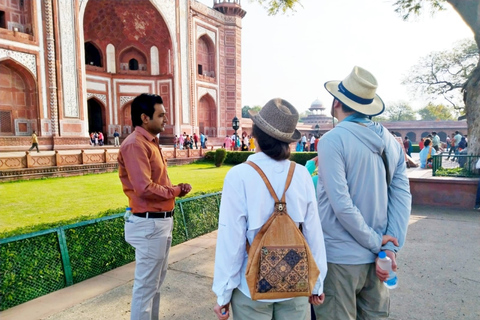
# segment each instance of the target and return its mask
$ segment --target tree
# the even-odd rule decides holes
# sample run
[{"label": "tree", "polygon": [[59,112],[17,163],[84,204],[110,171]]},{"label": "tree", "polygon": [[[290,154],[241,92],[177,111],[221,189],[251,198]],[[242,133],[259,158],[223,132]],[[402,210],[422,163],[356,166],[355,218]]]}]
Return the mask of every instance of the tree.
[{"label": "tree", "polygon": [[[402,15],[405,20],[412,14],[420,14],[423,9],[430,9],[434,11],[442,10],[446,9],[445,4],[449,3],[453,8],[461,17],[474,34],[474,39],[477,46],[477,53],[480,45],[480,0],[397,0],[394,4],[395,10]],[[465,105],[465,110],[468,128],[468,138],[469,142],[468,153],[475,155],[480,154],[480,67],[478,59],[476,65],[462,88],[464,93],[463,98]]]},{"label": "tree", "polygon": [[250,118],[250,116],[248,112],[250,110],[259,112],[261,110],[261,106],[258,106],[258,105],[251,108],[248,106],[244,106],[242,109],[242,118]]},{"label": "tree", "polygon": [[389,121],[401,121],[416,120],[415,112],[413,110],[406,102],[400,101],[402,102],[397,102],[386,106],[385,111],[382,115],[385,117],[387,117]]},{"label": "tree", "polygon": [[256,1],[264,6],[267,10],[269,15],[275,15],[279,13],[280,12],[285,13],[289,11],[290,10],[295,11],[294,9],[295,5],[299,4],[300,6],[300,0],[254,0]]},{"label": "tree", "polygon": [[250,107],[248,106],[244,106],[242,109],[242,118],[248,118],[250,117],[248,111],[249,109],[250,111]]},{"label": "tree", "polygon": [[403,84],[407,84],[416,94],[425,95],[435,98],[441,95],[453,106],[457,109],[463,109],[464,105],[461,89],[475,68],[479,58],[478,48],[473,40],[469,39],[465,39],[454,46],[451,50],[435,52],[430,53],[428,56],[421,58],[419,63],[412,68],[409,75],[403,80]]},{"label": "tree", "polygon": [[439,105],[435,105],[431,103],[430,102],[427,106],[417,111],[417,112],[420,116],[422,120],[455,120],[456,118],[454,115],[454,110],[451,108],[441,104]]}]

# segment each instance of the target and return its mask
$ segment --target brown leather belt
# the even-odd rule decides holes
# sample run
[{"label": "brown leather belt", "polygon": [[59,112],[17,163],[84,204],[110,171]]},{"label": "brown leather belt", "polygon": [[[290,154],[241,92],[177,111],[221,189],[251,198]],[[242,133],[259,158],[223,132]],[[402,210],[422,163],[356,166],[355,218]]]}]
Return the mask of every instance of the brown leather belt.
[{"label": "brown leather belt", "polygon": [[135,216],[143,218],[168,218],[173,217],[174,213],[174,210],[170,211],[156,212],[150,212],[134,213]]}]

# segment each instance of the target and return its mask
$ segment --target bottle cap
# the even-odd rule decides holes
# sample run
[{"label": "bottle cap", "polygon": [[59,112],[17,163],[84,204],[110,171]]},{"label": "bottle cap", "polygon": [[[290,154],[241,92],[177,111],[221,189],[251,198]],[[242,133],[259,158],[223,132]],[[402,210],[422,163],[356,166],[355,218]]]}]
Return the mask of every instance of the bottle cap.
[{"label": "bottle cap", "polygon": [[379,258],[382,259],[386,258],[386,252],[384,251],[380,251],[378,255]]},{"label": "bottle cap", "polygon": [[131,207],[127,207],[126,210],[131,210]]}]

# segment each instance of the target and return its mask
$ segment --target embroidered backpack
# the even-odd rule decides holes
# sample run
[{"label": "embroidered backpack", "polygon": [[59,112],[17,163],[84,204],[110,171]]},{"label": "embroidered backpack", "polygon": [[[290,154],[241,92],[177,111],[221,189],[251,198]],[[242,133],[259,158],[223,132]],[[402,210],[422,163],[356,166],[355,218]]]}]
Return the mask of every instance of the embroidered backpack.
[{"label": "embroidered backpack", "polygon": [[302,233],[286,211],[285,195],[292,179],[295,168],[295,163],[291,162],[284,191],[280,201],[263,171],[252,161],[245,162],[250,165],[260,174],[275,202],[273,213],[256,235],[251,246],[247,243],[248,261],[246,271],[246,278],[252,300],[289,298],[301,296],[310,296],[320,273],[309,247]]}]

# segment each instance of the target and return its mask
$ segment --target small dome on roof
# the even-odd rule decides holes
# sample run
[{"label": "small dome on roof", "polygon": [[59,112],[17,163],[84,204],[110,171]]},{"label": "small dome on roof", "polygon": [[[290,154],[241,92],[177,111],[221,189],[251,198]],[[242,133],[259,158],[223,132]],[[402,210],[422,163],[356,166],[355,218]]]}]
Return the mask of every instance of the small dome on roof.
[{"label": "small dome on roof", "polygon": [[312,102],[310,109],[326,109],[323,106],[322,102],[318,99],[316,99],[316,100]]}]

